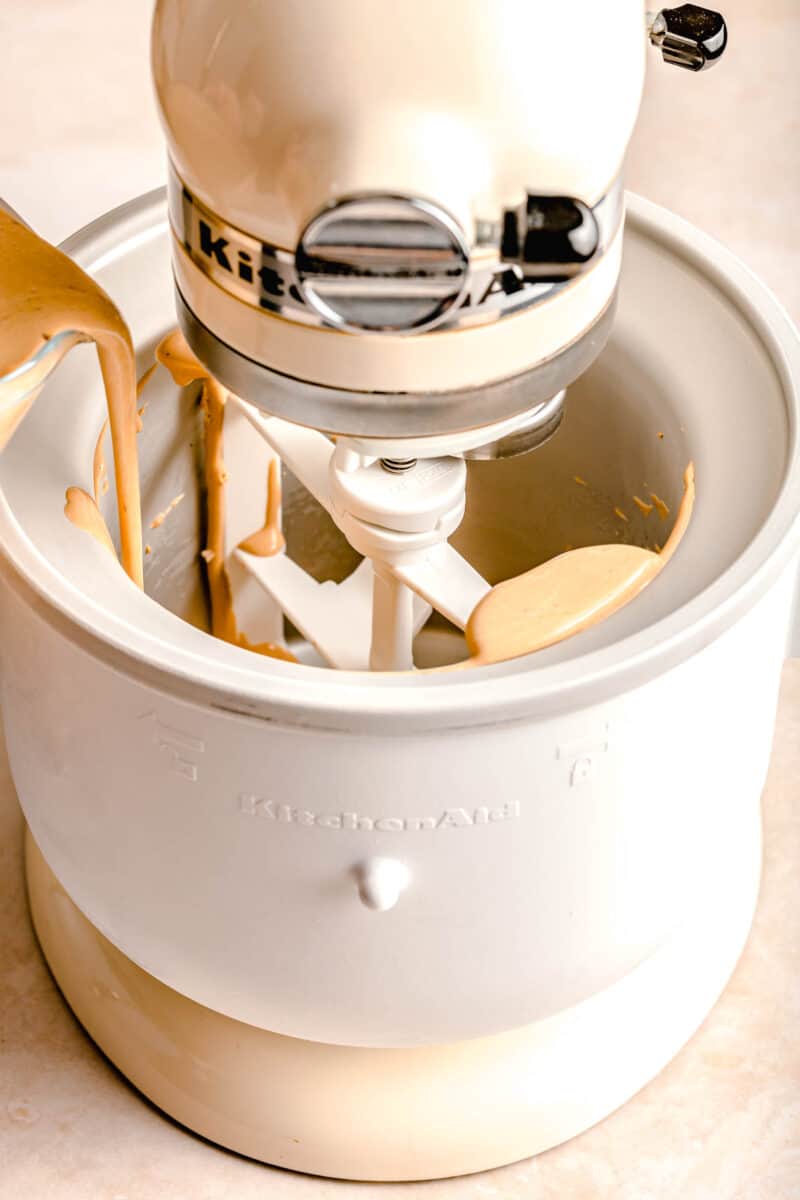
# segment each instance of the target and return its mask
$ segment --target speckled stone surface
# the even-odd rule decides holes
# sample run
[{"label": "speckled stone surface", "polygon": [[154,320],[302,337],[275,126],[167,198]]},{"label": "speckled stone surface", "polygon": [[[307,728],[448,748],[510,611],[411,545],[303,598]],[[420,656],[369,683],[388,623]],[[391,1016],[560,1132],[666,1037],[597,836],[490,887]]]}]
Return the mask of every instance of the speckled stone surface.
[{"label": "speckled stone surface", "polygon": [[[732,981],[699,1032],[669,1067],[625,1107],[585,1135],[536,1159],[466,1179],[407,1185],[353,1185],[308,1178],[254,1164],[210,1145],[175,1126],[139,1097],[94,1048],[66,1009],[39,955],[28,920],[22,882],[22,822],[2,749],[0,753],[0,1200],[356,1200],[413,1200],[791,1200],[800,1199],[800,660],[786,666],[770,776],[764,798],[766,837],[763,886],[753,932]],[[630,155],[628,184],[713,232],[766,279],[795,318],[800,318],[800,4],[795,0],[730,0],[723,6],[732,31],[728,58],[714,71],[698,78],[651,63],[642,117]],[[163,151],[150,93],[147,57],[149,3],[133,0],[5,0],[0,7],[0,39],[6,52],[0,83],[0,190],[42,233],[56,240],[101,212],[163,180]]]}]

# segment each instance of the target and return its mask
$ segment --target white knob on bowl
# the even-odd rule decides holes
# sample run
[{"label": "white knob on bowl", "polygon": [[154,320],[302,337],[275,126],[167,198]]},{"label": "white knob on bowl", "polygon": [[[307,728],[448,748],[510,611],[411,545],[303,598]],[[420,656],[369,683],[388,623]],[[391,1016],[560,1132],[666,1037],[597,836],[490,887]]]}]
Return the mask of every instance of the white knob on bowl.
[{"label": "white knob on bowl", "polygon": [[401,893],[408,885],[410,878],[410,872],[405,864],[395,859],[380,857],[374,857],[365,861],[356,868],[359,898],[365,906],[375,911],[387,911],[395,906]]}]

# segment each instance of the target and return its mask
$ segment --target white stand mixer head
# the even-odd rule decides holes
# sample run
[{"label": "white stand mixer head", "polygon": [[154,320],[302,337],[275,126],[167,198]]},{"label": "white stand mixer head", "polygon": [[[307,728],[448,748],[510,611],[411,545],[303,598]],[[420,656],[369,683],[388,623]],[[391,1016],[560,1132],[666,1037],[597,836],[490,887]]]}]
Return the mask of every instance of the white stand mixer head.
[{"label": "white stand mixer head", "polygon": [[550,399],[591,363],[607,337],[619,267],[622,208],[620,169],[641,93],[646,33],[640,0],[608,6],[599,22],[593,0],[545,6],[502,0],[488,8],[481,0],[445,0],[436,6],[413,0],[389,22],[366,0],[346,0],[310,19],[304,8],[269,0],[255,12],[242,0],[213,0],[188,20],[176,0],[159,0],[153,29],[153,70],[172,160],[170,212],[180,321],[195,353],[230,390],[278,416],[330,432],[364,438],[414,438],[456,434],[519,417]]}]

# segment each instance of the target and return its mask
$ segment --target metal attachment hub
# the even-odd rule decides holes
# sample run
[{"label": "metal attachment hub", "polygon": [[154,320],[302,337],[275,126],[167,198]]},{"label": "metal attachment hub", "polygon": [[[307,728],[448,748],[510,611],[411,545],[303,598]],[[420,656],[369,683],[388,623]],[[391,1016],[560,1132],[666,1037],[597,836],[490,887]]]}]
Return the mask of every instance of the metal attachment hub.
[{"label": "metal attachment hub", "polygon": [[351,331],[420,332],[440,324],[450,310],[461,302],[467,286],[470,262],[469,247],[458,224],[440,207],[421,199],[388,196],[345,198],[326,208],[308,224],[294,253],[298,284],[305,301],[331,325]]}]

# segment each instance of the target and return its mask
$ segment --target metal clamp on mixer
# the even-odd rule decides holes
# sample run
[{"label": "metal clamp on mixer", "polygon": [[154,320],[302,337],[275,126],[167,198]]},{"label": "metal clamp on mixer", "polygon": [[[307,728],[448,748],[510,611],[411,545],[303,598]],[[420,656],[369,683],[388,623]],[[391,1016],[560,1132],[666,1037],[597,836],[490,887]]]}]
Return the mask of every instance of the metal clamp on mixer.
[{"label": "metal clamp on mixer", "polygon": [[727,45],[727,27],[724,19],[719,12],[688,3],[672,9],[666,8],[654,14],[650,12],[647,17],[650,41],[661,50],[665,62],[696,72],[712,66],[720,59]]}]

